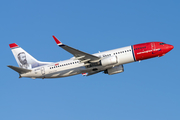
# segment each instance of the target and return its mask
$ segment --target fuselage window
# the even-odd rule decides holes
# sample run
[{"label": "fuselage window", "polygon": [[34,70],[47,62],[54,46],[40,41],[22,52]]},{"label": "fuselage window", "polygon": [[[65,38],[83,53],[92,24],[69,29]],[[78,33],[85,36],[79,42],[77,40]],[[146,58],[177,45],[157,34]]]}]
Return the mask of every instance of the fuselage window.
[{"label": "fuselage window", "polygon": [[160,45],[164,45],[166,43],[159,43]]}]

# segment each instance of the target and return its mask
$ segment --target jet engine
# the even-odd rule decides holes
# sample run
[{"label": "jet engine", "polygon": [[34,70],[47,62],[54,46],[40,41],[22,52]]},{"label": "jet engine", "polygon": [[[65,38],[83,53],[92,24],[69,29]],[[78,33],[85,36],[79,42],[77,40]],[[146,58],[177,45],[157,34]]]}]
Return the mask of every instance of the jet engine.
[{"label": "jet engine", "polygon": [[124,72],[124,68],[123,65],[119,65],[117,66],[116,66],[112,68],[107,69],[103,72],[106,74],[111,75],[119,73]]},{"label": "jet engine", "polygon": [[112,57],[108,57],[101,60],[101,65],[104,66],[116,64],[118,61],[116,56],[110,56]]}]

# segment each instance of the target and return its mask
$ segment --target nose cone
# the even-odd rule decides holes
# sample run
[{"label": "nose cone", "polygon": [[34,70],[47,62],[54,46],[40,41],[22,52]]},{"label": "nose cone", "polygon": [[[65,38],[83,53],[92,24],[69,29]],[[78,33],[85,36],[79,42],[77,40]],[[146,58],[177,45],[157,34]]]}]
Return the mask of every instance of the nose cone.
[{"label": "nose cone", "polygon": [[175,47],[173,45],[169,45],[168,43],[168,50],[170,51]]},{"label": "nose cone", "polygon": [[170,51],[174,48],[174,46],[169,44],[167,44],[163,47],[165,48],[164,51],[166,53]]},{"label": "nose cone", "polygon": [[174,47],[174,46],[169,44],[163,43],[159,43],[159,48],[161,48],[160,51],[162,51],[158,53],[161,54],[158,56],[162,56],[171,51]]}]

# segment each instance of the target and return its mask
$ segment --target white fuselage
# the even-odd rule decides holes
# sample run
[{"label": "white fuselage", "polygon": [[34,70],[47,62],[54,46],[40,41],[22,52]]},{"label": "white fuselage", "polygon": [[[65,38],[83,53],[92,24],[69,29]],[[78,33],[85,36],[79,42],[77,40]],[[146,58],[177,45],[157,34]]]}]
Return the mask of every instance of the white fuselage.
[{"label": "white fuselage", "polygon": [[95,68],[99,70],[97,71],[102,71],[109,68],[120,65],[128,63],[133,62],[135,61],[134,54],[132,47],[133,46],[129,46],[121,48],[120,48],[103,52],[100,52],[92,55],[97,56],[103,59],[103,58],[113,56],[117,56],[117,58],[118,62],[115,64],[107,66],[100,66],[88,67],[83,63],[81,63],[81,61],[75,59],[75,57],[71,58],[71,59],[58,62],[53,63],[46,65],[34,68],[33,68],[31,72],[23,74],[20,75],[23,77],[40,78],[57,78],[70,76],[74,75],[89,72],[93,72],[91,71]]}]

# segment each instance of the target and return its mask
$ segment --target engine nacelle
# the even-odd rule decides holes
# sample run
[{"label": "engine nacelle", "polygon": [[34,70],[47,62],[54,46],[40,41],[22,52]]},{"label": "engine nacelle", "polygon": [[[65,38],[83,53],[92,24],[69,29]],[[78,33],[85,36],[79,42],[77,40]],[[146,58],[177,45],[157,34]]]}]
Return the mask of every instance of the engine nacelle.
[{"label": "engine nacelle", "polygon": [[112,57],[108,57],[101,60],[101,65],[104,66],[116,64],[118,61],[116,56],[110,56]]},{"label": "engine nacelle", "polygon": [[118,65],[120,66],[116,66],[112,68],[105,70],[104,73],[107,74],[111,75],[119,73],[124,72],[124,68],[123,65]]}]

